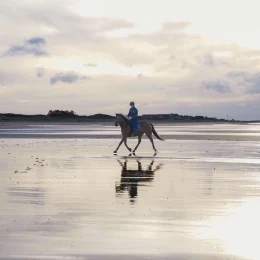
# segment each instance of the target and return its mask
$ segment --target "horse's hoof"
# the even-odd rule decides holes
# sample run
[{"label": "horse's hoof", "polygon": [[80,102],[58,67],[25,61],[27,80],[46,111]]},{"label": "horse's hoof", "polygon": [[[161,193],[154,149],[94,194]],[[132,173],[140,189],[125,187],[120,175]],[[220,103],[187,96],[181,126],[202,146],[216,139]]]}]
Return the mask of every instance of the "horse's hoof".
[{"label": "horse's hoof", "polygon": [[132,152],[132,149],[130,147],[129,152]]},{"label": "horse's hoof", "polygon": [[114,154],[117,154],[117,150],[116,151],[115,149]]}]

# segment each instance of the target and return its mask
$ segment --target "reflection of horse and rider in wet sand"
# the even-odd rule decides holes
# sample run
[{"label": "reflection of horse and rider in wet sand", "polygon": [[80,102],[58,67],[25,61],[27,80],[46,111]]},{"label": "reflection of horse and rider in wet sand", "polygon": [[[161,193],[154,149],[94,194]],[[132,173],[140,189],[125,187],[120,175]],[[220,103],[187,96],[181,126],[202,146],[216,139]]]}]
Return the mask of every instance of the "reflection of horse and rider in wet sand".
[{"label": "reflection of horse and rider in wet sand", "polygon": [[[135,152],[140,144],[142,139],[142,136],[145,134],[150,141],[155,152],[156,154],[157,150],[155,147],[152,135],[153,133],[156,137],[156,138],[162,141],[164,140],[156,131],[152,123],[151,123],[147,120],[142,120],[138,121],[138,111],[135,106],[135,102],[131,102],[130,104],[131,108],[130,109],[127,117],[122,114],[116,114],[116,117],[115,126],[120,126],[121,128],[122,138],[118,146],[114,152],[116,155],[118,150],[123,142],[128,150],[129,151],[135,153]],[[139,137],[138,138],[138,142],[136,146],[133,150],[127,145],[127,138],[129,137],[133,137],[135,136]]]},{"label": "reflection of horse and rider in wet sand", "polygon": [[119,159],[118,161],[119,163],[122,168],[121,173],[121,179],[119,184],[116,184],[116,191],[117,195],[122,194],[126,191],[130,192],[129,193],[129,197],[132,199],[136,198],[138,194],[138,186],[144,186],[148,183],[152,182],[153,181],[155,172],[156,172],[161,169],[163,164],[161,164],[157,165],[153,170],[154,160],[152,160],[145,170],[143,169],[142,164],[138,159],[137,162],[137,168],[133,169],[132,168],[128,168],[128,162],[126,159],[123,164]]}]

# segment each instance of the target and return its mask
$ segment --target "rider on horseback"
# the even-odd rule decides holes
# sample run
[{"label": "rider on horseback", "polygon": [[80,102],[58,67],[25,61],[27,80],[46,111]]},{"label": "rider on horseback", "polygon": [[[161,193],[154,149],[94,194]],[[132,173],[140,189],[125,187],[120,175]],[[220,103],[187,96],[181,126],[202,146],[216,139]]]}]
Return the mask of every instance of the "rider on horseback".
[{"label": "rider on horseback", "polygon": [[133,101],[129,103],[131,107],[128,114],[128,119],[130,120],[131,136],[134,136],[134,131],[136,127],[136,126],[138,123],[138,111],[136,107],[135,108],[135,104]]}]

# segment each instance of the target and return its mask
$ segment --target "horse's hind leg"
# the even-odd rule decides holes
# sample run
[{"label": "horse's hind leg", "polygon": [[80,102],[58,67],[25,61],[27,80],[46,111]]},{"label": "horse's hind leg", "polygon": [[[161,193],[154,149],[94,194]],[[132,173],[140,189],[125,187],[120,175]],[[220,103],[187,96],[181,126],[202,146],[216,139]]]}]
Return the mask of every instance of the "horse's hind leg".
[{"label": "horse's hind leg", "polygon": [[151,135],[147,135],[147,136],[151,142],[154,150],[156,153],[157,151],[154,145],[153,139]]}]

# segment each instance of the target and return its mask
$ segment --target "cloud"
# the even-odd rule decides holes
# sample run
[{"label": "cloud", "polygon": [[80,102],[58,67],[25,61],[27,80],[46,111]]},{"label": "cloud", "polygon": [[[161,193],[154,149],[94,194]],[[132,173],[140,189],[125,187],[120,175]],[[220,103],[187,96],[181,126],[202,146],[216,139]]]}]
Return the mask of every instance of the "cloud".
[{"label": "cloud", "polygon": [[205,82],[203,83],[203,87],[208,90],[212,90],[219,93],[231,93],[232,91],[229,85],[226,83],[221,82],[217,81],[212,81],[210,82]]},{"label": "cloud", "polygon": [[[18,20],[22,19],[26,24],[30,25],[30,28],[41,29],[43,25],[46,28],[52,28],[54,33],[55,32],[61,36],[76,34],[82,38],[86,38],[95,34],[99,34],[127,28],[134,28],[134,23],[120,18],[98,17],[85,16],[79,15],[75,11],[70,10],[69,5],[71,5],[70,1],[63,0],[61,1],[58,0],[52,1],[45,0],[47,1],[25,2],[15,2],[11,1],[7,3],[0,3],[0,7],[3,11],[0,15],[9,17],[9,19],[13,19],[14,24]],[[20,12],[13,12],[14,7],[20,10]],[[24,32],[28,28],[23,28]]]},{"label": "cloud", "polygon": [[14,56],[25,55],[29,55],[42,56],[47,55],[47,52],[43,50],[41,50],[37,48],[32,48],[27,46],[15,45],[11,45],[8,50],[4,53],[4,56]]},{"label": "cloud", "polygon": [[227,78],[228,77],[235,80],[239,80],[240,84],[245,86],[245,93],[248,94],[259,94],[260,92],[260,72],[251,73],[243,71],[232,71],[227,74]]},{"label": "cloud", "polygon": [[213,55],[207,54],[208,55],[204,55],[200,57],[198,57],[198,61],[202,64],[206,66],[214,66],[216,65],[215,62]]},{"label": "cloud", "polygon": [[88,64],[83,64],[83,66],[89,67],[93,68],[98,66],[98,64],[94,63],[86,63]]},{"label": "cloud", "polygon": [[42,46],[45,45],[46,42],[44,38],[38,37],[34,37],[25,41],[24,44],[20,45],[11,45],[8,49],[8,50],[3,53],[3,56],[17,56],[28,55],[41,56],[45,56],[49,54],[44,50]]},{"label": "cloud", "polygon": [[230,72],[226,75],[230,78],[236,78],[234,79],[238,78],[242,78],[244,79],[248,77],[249,75],[249,73],[242,71],[233,71],[231,72]]},{"label": "cloud", "polygon": [[165,22],[162,26],[162,30],[167,31],[174,31],[183,30],[189,27],[191,24],[190,22],[184,21],[175,22],[167,21],[169,22]]},{"label": "cloud", "polygon": [[173,64],[176,60],[178,58],[173,54],[168,58],[167,63],[168,67],[169,66]]},{"label": "cloud", "polygon": [[92,78],[88,76],[81,76],[80,79],[83,80],[90,80]]},{"label": "cloud", "polygon": [[[27,75],[25,75],[26,73],[21,72],[23,71],[14,71],[9,69],[9,64],[7,64],[7,69],[6,67],[1,69],[0,74],[0,86],[12,86],[20,84],[25,82],[26,78]],[[0,64],[1,66],[1,62]]]},{"label": "cloud", "polygon": [[143,34],[134,34],[129,36],[129,39],[134,41],[138,41],[152,45],[157,46],[173,46],[176,48],[177,46],[182,47],[191,43],[191,41],[196,41],[201,39],[201,37],[197,35],[189,35],[183,32],[172,32],[158,31],[156,32],[149,33]]},{"label": "cloud", "polygon": [[40,37],[33,37],[33,38],[26,40],[26,44],[29,45],[43,45],[47,42],[46,41],[44,38]]},{"label": "cloud", "polygon": [[211,54],[204,54],[198,57],[197,58],[198,62],[203,65],[205,66],[212,67],[227,65],[229,64],[227,60],[227,58],[217,57],[210,53]]},{"label": "cloud", "polygon": [[140,81],[141,80],[145,79],[145,76],[141,73],[137,75],[137,77]]},{"label": "cloud", "polygon": [[168,61],[170,62],[175,60],[176,58],[177,57],[173,54],[169,57]]},{"label": "cloud", "polygon": [[246,77],[245,76],[245,80],[248,84],[249,82],[249,86],[247,90],[246,89],[246,93],[251,94],[259,94],[260,92],[260,73],[255,73],[250,75]]},{"label": "cloud", "polygon": [[66,72],[64,73],[58,73],[53,76],[50,80],[50,84],[55,84],[59,82],[69,84],[71,84],[80,80],[89,80],[90,78],[91,77],[83,76],[79,76],[77,73],[73,72]]},{"label": "cloud", "polygon": [[42,67],[36,67],[36,75],[39,77],[43,77],[45,73],[45,69]]}]

